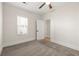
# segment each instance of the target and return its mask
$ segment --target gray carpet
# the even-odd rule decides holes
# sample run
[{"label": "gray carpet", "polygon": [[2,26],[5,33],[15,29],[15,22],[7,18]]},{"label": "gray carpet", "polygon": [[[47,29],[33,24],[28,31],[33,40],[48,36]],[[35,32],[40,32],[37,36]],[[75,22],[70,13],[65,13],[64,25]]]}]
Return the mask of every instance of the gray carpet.
[{"label": "gray carpet", "polygon": [[59,45],[58,44],[49,42],[45,44],[43,42],[39,41],[33,41],[25,43],[24,43],[12,46],[4,48],[2,54],[2,56],[79,56],[79,51],[74,50],[63,46]]}]

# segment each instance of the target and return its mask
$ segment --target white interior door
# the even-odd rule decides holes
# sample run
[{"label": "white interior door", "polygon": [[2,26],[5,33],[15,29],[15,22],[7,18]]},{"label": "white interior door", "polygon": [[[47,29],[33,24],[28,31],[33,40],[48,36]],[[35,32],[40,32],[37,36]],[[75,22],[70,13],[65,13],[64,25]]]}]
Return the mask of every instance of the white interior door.
[{"label": "white interior door", "polygon": [[44,20],[37,20],[37,40],[45,39],[44,38]]}]

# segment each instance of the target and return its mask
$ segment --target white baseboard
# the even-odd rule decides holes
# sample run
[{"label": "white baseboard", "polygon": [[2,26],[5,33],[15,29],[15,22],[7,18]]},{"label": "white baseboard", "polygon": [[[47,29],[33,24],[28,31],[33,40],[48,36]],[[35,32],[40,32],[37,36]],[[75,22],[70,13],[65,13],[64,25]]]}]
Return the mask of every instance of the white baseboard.
[{"label": "white baseboard", "polygon": [[0,47],[0,56],[2,52],[2,47]]},{"label": "white baseboard", "polygon": [[57,44],[68,47],[72,49],[77,50],[79,51],[79,47],[68,43],[63,41],[56,41],[51,39],[51,42],[57,43]]},{"label": "white baseboard", "polygon": [[28,40],[19,41],[14,43],[9,43],[5,45],[2,46],[5,47],[6,47],[19,44],[21,43],[28,42],[36,39],[32,38],[31,38]]}]

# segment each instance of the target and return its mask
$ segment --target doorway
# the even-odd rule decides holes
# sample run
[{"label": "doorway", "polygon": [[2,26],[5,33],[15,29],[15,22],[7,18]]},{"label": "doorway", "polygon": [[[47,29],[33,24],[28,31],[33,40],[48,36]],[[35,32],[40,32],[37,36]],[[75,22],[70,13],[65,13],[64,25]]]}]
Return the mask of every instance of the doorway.
[{"label": "doorway", "polygon": [[44,40],[47,42],[50,41],[50,20],[45,20],[45,36]]},{"label": "doorway", "polygon": [[35,36],[37,36],[37,40],[41,40],[44,39],[44,27],[45,21],[43,20],[37,20],[37,29],[36,27],[37,31],[37,35]]},{"label": "doorway", "polygon": [[50,20],[37,20],[37,33],[36,37],[37,35],[37,40],[43,40],[43,42],[51,41],[50,40]]}]

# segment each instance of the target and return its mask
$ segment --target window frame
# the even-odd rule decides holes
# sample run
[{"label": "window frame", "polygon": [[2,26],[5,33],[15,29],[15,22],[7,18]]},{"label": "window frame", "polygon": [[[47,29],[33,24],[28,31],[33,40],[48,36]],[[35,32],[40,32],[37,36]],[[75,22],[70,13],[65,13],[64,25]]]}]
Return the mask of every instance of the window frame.
[{"label": "window frame", "polygon": [[[18,35],[24,35],[28,33],[28,18],[23,16],[17,16],[17,33]],[[22,20],[25,19],[26,22],[24,22],[25,24],[22,23],[23,22]],[[25,30],[25,34],[24,31],[21,30]],[[24,27],[22,28],[22,27]],[[20,21],[19,21],[20,20]],[[22,22],[21,22],[22,21]],[[20,22],[20,23],[19,23]],[[23,29],[24,28],[24,29]],[[26,29],[25,29],[26,28]]]}]

